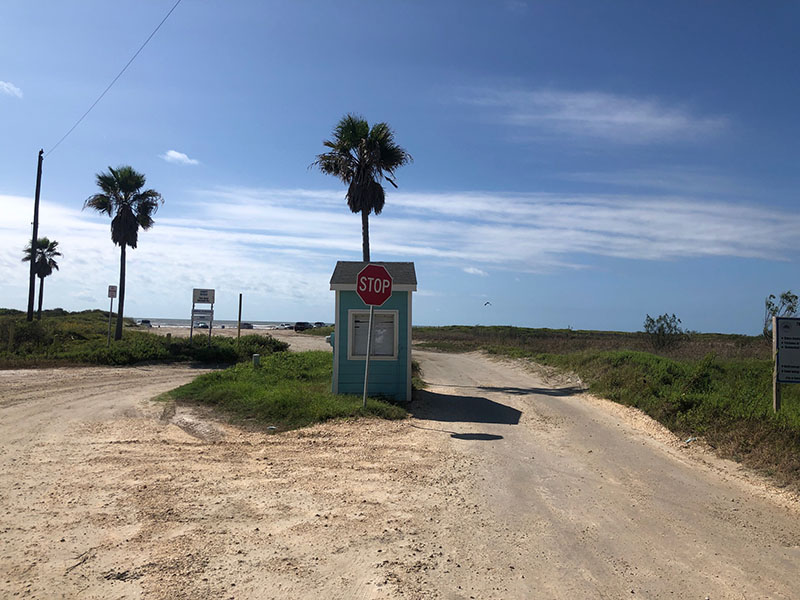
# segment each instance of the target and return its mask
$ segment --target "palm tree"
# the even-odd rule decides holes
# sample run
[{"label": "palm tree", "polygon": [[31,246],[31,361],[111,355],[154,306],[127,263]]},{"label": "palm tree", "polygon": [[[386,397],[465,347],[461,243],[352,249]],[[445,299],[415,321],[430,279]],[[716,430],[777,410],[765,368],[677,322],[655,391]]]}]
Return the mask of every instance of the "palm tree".
[{"label": "palm tree", "polygon": [[38,305],[37,320],[41,320],[43,301],[43,296],[44,278],[52,274],[54,268],[56,270],[60,269],[54,257],[63,255],[57,250],[58,242],[54,240],[52,241],[45,237],[36,239],[36,246],[33,252],[29,241],[24,250],[25,254],[21,262],[29,262],[34,255],[34,273],[40,279]]},{"label": "palm tree", "polygon": [[335,127],[332,140],[326,140],[322,143],[331,150],[318,155],[312,166],[319,168],[323,173],[336,176],[349,186],[346,196],[348,206],[353,213],[361,213],[363,261],[370,262],[368,217],[370,213],[381,214],[385,201],[385,193],[382,183],[383,178],[396,188],[395,170],[413,160],[410,154],[396,143],[392,129],[385,123],[376,123],[370,128],[368,123],[363,117],[348,113]]},{"label": "palm tree", "polygon": [[126,249],[129,245],[134,250],[137,246],[139,227],[147,231],[154,223],[152,216],[163,202],[161,195],[153,189],[142,190],[146,181],[145,176],[129,166],[121,166],[116,169],[109,167],[107,172],[96,173],[96,182],[102,193],[94,194],[85,201],[84,208],[89,207],[113,217],[111,224],[111,237],[113,242],[121,248],[118,314],[115,332],[115,340],[120,340],[122,336],[123,317],[125,294],[126,260]]}]

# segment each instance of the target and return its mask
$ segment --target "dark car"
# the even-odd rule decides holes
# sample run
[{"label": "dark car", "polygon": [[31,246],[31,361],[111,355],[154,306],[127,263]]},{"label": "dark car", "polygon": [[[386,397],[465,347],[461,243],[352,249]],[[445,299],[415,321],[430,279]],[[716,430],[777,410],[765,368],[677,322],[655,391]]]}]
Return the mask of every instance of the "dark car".
[{"label": "dark car", "polygon": [[326,327],[326,324],[323,322],[315,322],[314,325],[315,328],[319,328]]},{"label": "dark car", "polygon": [[296,322],[294,325],[294,331],[298,332],[313,328],[313,326],[308,322]]},{"label": "dark car", "polygon": [[241,322],[241,328],[244,329],[252,329],[254,328],[252,324],[247,322],[243,322],[242,324]]}]

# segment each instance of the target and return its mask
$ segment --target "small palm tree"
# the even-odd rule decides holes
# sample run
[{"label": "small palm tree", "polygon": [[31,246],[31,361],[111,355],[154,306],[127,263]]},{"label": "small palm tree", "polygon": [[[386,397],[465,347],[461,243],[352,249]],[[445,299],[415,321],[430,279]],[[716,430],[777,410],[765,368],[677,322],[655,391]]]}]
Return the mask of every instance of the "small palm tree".
[{"label": "small palm tree", "polygon": [[339,121],[334,130],[332,140],[326,140],[322,143],[331,150],[318,155],[312,166],[319,168],[324,173],[336,176],[349,186],[346,196],[348,206],[353,213],[361,213],[362,221],[362,239],[363,261],[370,262],[368,217],[370,213],[381,214],[385,201],[385,191],[382,185],[384,179],[397,189],[394,170],[414,160],[412,156],[395,142],[393,130],[385,123],[376,123],[370,128],[368,122],[362,117],[349,113]]},{"label": "small palm tree", "polygon": [[53,270],[60,269],[54,257],[63,255],[57,250],[58,242],[54,240],[52,241],[45,237],[37,239],[34,251],[32,253],[31,243],[28,243],[24,249],[25,255],[22,259],[23,262],[29,262],[34,255],[34,273],[40,280],[37,316],[37,320],[41,320],[43,301],[44,278],[52,274]]},{"label": "small palm tree", "polygon": [[84,208],[89,207],[112,217],[111,228],[111,240],[121,248],[118,314],[115,332],[115,340],[120,340],[122,336],[123,317],[125,294],[126,260],[126,247],[136,249],[139,229],[148,230],[154,223],[152,216],[163,202],[161,195],[153,189],[142,190],[146,181],[146,177],[129,166],[121,166],[116,169],[109,167],[107,172],[96,173],[96,183],[102,192],[93,195],[85,201]]}]

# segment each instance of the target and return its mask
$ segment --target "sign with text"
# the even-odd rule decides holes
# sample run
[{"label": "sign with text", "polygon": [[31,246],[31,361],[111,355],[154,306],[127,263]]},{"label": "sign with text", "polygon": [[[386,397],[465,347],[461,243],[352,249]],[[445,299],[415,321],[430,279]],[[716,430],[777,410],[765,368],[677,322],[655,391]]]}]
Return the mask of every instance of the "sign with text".
[{"label": "sign with text", "polygon": [[777,317],[775,323],[773,335],[776,336],[777,370],[777,382],[782,383],[800,383],[800,318]]},{"label": "sign with text", "polygon": [[380,306],[384,304],[392,294],[392,279],[385,267],[377,264],[367,264],[358,274],[356,280],[356,291],[358,295],[365,304],[371,306]]},{"label": "sign with text", "polygon": [[215,300],[215,289],[203,289],[193,288],[193,303],[206,304],[214,304]]},{"label": "sign with text", "polygon": [[115,285],[109,285],[108,288],[108,298],[112,298],[112,299],[117,297],[117,286]]}]

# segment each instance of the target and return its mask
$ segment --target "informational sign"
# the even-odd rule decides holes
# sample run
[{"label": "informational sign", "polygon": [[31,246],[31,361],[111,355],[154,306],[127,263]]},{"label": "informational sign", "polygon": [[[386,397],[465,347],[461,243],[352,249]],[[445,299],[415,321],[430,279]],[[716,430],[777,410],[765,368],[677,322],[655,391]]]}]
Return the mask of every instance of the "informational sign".
[{"label": "informational sign", "polygon": [[[193,298],[190,328],[190,339],[192,339],[194,327],[195,323],[208,323],[208,333],[209,347],[211,342],[211,331],[213,324],[215,293],[215,289],[205,289],[193,288]],[[208,309],[200,309],[196,308],[196,304],[209,304],[212,306]]]},{"label": "informational sign", "polygon": [[776,359],[777,379],[778,383],[800,383],[800,318],[779,317],[775,319],[774,330],[776,349]]},{"label": "informational sign", "polygon": [[371,306],[380,306],[384,304],[392,294],[392,279],[385,267],[377,264],[367,264],[358,274],[356,280],[356,292],[365,304]]},{"label": "informational sign", "polygon": [[115,285],[109,285],[108,288],[108,298],[112,298],[112,299],[117,297],[117,286]]},{"label": "informational sign", "polygon": [[215,289],[203,289],[193,288],[193,303],[198,304],[214,304],[215,300]]}]

